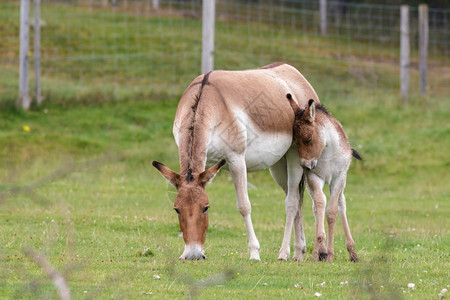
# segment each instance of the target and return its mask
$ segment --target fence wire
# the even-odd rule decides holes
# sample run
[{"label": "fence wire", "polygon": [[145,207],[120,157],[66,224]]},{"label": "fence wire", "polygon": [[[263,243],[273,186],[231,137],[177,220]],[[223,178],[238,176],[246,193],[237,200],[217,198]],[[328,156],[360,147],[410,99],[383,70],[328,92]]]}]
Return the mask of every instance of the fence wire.
[{"label": "fence wire", "polygon": [[[172,90],[178,93],[200,72],[201,56],[201,0],[174,0],[160,1],[159,9],[154,9],[150,0],[42,0],[41,14],[42,90],[46,98],[80,98],[96,94],[127,94],[130,90],[138,94]],[[329,1],[327,7],[327,36],[320,37],[320,24],[319,1],[306,0],[260,1],[216,0],[215,69],[242,69],[260,66],[276,61],[285,61],[293,64],[307,75],[328,74],[340,78],[342,84],[334,91],[345,95],[345,81],[357,81],[372,87],[384,88],[397,93],[399,81],[384,80],[384,73],[398,73],[400,6],[385,5],[351,4],[341,1]],[[16,100],[18,92],[19,15],[20,1],[7,0],[0,3],[0,27],[2,34],[0,41],[0,96],[3,100]],[[429,13],[429,37],[430,77],[449,72],[449,22],[450,10],[439,10],[430,8]],[[416,7],[411,7],[410,14],[411,33],[412,73],[417,69],[418,12]],[[434,90],[448,92],[444,87],[445,83],[437,82]],[[33,61],[32,41],[29,56]]]}]

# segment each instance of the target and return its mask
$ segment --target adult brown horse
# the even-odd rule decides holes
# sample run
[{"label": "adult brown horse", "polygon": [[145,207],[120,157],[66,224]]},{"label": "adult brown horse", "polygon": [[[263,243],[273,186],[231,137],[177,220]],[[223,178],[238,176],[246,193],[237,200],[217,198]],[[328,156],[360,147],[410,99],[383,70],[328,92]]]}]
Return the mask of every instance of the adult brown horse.
[{"label": "adult brown horse", "polygon": [[198,77],[189,85],[182,96],[177,109],[173,129],[174,137],[179,149],[180,169],[179,174],[158,162],[152,163],[161,173],[178,191],[174,206],[177,213],[186,248],[179,259],[205,259],[203,247],[209,220],[208,215],[209,201],[204,188],[226,162],[234,183],[236,192],[238,209],[244,219],[247,232],[250,260],[260,260],[259,251],[260,246],[254,231],[251,219],[251,206],[247,191],[247,172],[257,171],[269,168],[273,177],[286,194],[286,222],[284,236],[278,259],[289,260],[290,252],[290,237],[294,223],[294,259],[301,260],[307,249],[303,230],[299,187],[303,173],[296,148],[293,144],[293,129],[294,116],[285,95],[290,92],[302,108],[310,98],[319,99],[312,87],[300,72],[288,64],[276,63],[257,69],[238,71],[213,71]]}]

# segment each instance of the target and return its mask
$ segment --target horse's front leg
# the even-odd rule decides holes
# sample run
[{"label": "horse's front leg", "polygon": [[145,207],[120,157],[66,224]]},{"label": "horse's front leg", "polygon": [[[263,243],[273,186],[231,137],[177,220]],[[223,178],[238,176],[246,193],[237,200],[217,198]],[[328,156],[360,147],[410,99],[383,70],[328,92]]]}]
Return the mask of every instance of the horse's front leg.
[{"label": "horse's front leg", "polygon": [[324,223],[325,213],[326,197],[322,190],[325,182],[313,173],[308,172],[306,177],[307,183],[308,192],[313,200],[313,210],[315,218],[315,228],[316,232],[315,243],[314,248],[312,254],[312,261],[326,260],[327,256],[327,250],[325,246],[326,234],[325,235]]},{"label": "horse's front leg", "polygon": [[246,166],[245,159],[243,155],[238,155],[240,156],[232,157],[227,159],[229,166],[230,172],[235,186],[237,201],[237,207],[244,219],[245,224],[248,238],[248,245],[250,253],[250,260],[260,260],[259,252],[260,246],[259,242],[254,231],[251,219],[251,206],[248,195],[247,188],[247,171]]}]

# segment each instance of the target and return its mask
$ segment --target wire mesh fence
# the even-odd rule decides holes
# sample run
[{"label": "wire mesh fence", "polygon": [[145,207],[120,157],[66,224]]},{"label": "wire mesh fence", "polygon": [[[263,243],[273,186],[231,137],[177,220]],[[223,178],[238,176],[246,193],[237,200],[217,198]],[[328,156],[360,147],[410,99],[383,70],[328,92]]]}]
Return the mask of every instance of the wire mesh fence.
[{"label": "wire mesh fence", "polygon": [[[41,14],[42,88],[45,98],[60,98],[75,99],[87,97],[126,97],[129,93],[143,95],[155,92],[180,92],[200,71],[201,49],[201,0],[177,0],[159,1],[159,6],[156,10],[150,0],[49,0],[42,2]],[[355,81],[371,87],[384,88],[397,93],[400,80],[387,80],[385,74],[398,74],[400,11],[398,6],[384,5],[352,4],[342,1],[329,2],[327,8],[327,36],[320,36],[319,2],[310,0],[258,1],[216,1],[215,69],[241,69],[258,67],[274,61],[285,61],[296,66],[307,76],[329,74],[341,82],[332,92],[345,94],[346,82]],[[0,26],[3,36],[0,42],[0,89],[3,100],[14,100],[18,95],[19,1],[7,0],[0,4]],[[437,75],[449,73],[449,23],[450,10],[430,9],[429,47],[431,92],[447,92],[444,81]],[[411,6],[412,73],[417,70],[417,8]],[[29,54],[32,62],[33,54],[32,47]]]}]

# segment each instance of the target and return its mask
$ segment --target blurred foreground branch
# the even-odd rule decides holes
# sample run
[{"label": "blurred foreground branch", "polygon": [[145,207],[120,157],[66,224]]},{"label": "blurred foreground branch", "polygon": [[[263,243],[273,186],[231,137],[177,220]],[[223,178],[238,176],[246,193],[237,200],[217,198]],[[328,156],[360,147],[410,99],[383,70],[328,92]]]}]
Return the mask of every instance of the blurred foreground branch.
[{"label": "blurred foreground branch", "polygon": [[51,279],[58,290],[59,297],[63,300],[71,300],[70,292],[69,288],[65,279],[59,272],[57,272],[44,256],[39,254],[30,248],[24,249],[25,254],[35,261],[46,273],[50,279]]}]

